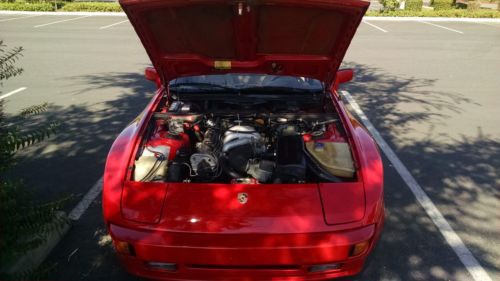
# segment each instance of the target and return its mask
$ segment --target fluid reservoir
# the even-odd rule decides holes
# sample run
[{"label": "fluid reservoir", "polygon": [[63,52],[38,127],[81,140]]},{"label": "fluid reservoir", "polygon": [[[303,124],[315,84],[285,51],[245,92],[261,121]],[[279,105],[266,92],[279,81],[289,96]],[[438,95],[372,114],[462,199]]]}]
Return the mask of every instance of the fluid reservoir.
[{"label": "fluid reservoir", "polygon": [[306,143],[306,148],[309,153],[318,161],[322,168],[330,173],[335,176],[341,177],[345,177],[349,178],[353,177],[355,172],[353,164],[352,158],[348,144],[344,142],[328,142],[312,141]]},{"label": "fluid reservoir", "polygon": [[168,162],[167,158],[171,149],[167,146],[163,145],[151,146],[153,145],[147,145],[144,150],[141,156],[135,161],[134,170],[134,181],[143,181],[147,182],[154,181],[161,181],[165,179],[167,174],[167,166]]},{"label": "fluid reservoir", "polygon": [[340,135],[333,124],[332,124],[323,135],[315,138],[307,138],[305,145],[307,151],[320,165],[326,171],[335,176],[341,177],[352,178],[355,172],[353,161],[349,145],[344,137]]},{"label": "fluid reservoir", "polygon": [[165,130],[160,130],[153,135],[151,139],[147,142],[141,155],[135,162],[134,177],[134,181],[165,181],[168,173],[168,162],[174,160],[178,151],[182,149],[186,150],[190,150],[190,139],[188,134],[184,133],[172,134]]},{"label": "fluid reservoir", "polygon": [[185,149],[189,150],[191,146],[190,145],[190,140],[189,135],[185,133],[181,133],[177,135],[173,135],[166,131],[161,131],[156,133],[146,145],[153,146],[169,146],[169,155],[167,156],[168,160],[173,160],[175,157],[179,149]]}]

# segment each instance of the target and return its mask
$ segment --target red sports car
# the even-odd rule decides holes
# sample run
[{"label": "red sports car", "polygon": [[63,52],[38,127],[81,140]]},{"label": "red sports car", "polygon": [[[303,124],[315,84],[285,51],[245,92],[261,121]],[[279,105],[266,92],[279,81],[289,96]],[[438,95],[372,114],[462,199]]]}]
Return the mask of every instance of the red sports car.
[{"label": "red sports car", "polygon": [[367,132],[348,112],[336,89],[339,84],[351,80],[353,71],[339,69],[343,57],[370,2],[356,0],[163,0],[120,0],[121,4],[140,38],[154,66],[146,70],[146,78],[155,82],[158,88],[150,104],[116,139],[108,156],[104,175],[103,208],[105,222],[120,260],[130,273],[147,278],[167,280],[320,280],[357,274],[380,236],[384,218],[382,162],[376,144]]}]

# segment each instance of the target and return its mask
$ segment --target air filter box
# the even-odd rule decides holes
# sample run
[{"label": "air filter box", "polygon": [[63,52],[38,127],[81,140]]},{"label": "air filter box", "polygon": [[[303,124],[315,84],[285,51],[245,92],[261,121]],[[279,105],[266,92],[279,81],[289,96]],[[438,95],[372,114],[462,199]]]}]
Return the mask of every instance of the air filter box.
[{"label": "air filter box", "polygon": [[306,178],[306,160],[304,154],[304,142],[301,135],[284,135],[277,138],[276,161],[276,177],[280,182],[289,183],[304,182]]}]

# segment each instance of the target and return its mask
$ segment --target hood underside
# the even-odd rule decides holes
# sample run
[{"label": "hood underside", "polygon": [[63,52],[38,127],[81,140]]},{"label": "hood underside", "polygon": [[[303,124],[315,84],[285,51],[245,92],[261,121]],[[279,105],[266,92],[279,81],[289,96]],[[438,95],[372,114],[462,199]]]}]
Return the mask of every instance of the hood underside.
[{"label": "hood underside", "polygon": [[333,80],[353,36],[370,2],[358,0],[249,0],[245,1],[223,0],[119,0],[132,23],[161,78],[164,83],[178,77],[207,74],[238,73],[258,73],[310,77],[329,83]]}]

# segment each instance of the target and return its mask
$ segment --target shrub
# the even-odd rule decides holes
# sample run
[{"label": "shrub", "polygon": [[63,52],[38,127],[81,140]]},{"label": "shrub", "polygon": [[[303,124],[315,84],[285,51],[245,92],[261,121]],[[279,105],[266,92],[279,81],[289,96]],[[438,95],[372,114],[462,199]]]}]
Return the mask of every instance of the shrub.
[{"label": "shrub", "polygon": [[376,16],[407,17],[446,17],[469,18],[500,18],[500,11],[490,10],[486,10],[482,9],[478,10],[455,9],[451,10],[440,10],[434,11],[430,10],[414,11],[403,10],[393,11],[385,11],[383,12],[371,11],[366,14],[369,16]]},{"label": "shrub", "polygon": [[[46,241],[48,233],[65,225],[66,219],[56,216],[56,212],[61,209],[64,200],[55,202],[43,203],[36,202],[28,193],[20,180],[12,179],[7,177],[15,162],[15,153],[21,149],[42,141],[54,133],[57,123],[49,123],[28,131],[21,130],[23,122],[30,123],[30,118],[47,109],[47,104],[33,106],[25,109],[14,119],[15,123],[21,123],[15,126],[10,122],[6,122],[3,112],[3,101],[0,100],[0,223],[0,280],[28,280],[36,271],[11,274],[7,273],[9,267],[22,255],[28,251],[34,249]],[[0,86],[2,81],[21,74],[23,69],[14,66],[22,54],[23,49],[19,47],[5,51],[5,46],[0,40]]]},{"label": "shrub", "polygon": [[423,4],[423,0],[406,0],[405,6],[405,10],[414,11],[421,11],[422,9]]},{"label": "shrub", "polygon": [[467,9],[470,10],[476,10],[480,9],[480,1],[471,1],[469,0],[467,3]]},{"label": "shrub", "polygon": [[79,11],[100,12],[120,12],[122,11],[121,6],[117,3],[112,3],[90,2],[74,2],[72,3],[67,3],[62,9],[62,10],[67,11]]},{"label": "shrub", "polygon": [[12,3],[2,3],[4,2],[0,3],[0,10],[5,10],[26,11],[54,11],[54,4],[45,2],[35,3],[18,2]]},{"label": "shrub", "polygon": [[454,9],[454,0],[432,0],[431,6],[434,7],[434,10],[447,10]]},{"label": "shrub", "polygon": [[[58,11],[60,9],[64,11],[77,11],[100,12],[122,12],[121,6],[117,3],[89,2],[74,2],[57,0],[56,3]],[[26,0],[28,1],[16,2],[0,2],[0,10],[32,11],[54,11],[54,1],[48,0]]]},{"label": "shrub", "polygon": [[384,6],[384,10],[393,11],[399,7],[399,1],[397,0],[379,0],[380,3]]}]

